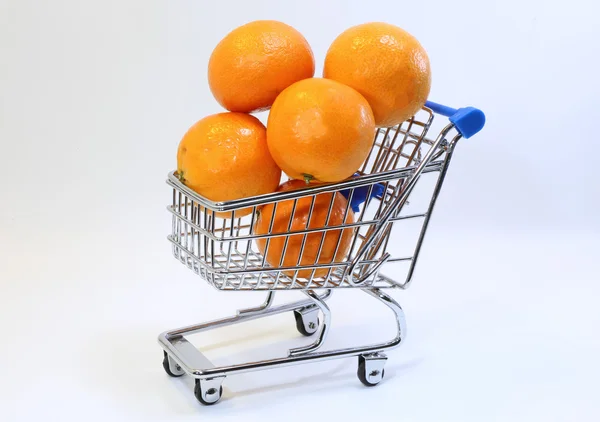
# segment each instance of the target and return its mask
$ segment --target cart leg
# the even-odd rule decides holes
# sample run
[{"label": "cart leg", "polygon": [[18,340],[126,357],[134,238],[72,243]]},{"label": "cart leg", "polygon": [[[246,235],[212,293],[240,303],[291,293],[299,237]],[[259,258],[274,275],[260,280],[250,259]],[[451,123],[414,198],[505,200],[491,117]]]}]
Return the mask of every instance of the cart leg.
[{"label": "cart leg", "polygon": [[[241,309],[237,311],[237,315],[243,317],[254,315],[259,315],[264,312],[268,310],[272,305],[274,301],[275,294],[274,290],[267,293],[267,297],[263,304],[259,306],[251,308]],[[296,309],[293,311],[297,311],[303,314],[309,314],[311,309],[318,312],[318,308],[312,303],[308,303],[304,306]],[[327,290],[325,293],[319,296],[320,300],[326,300],[330,296],[332,292],[331,290]],[[316,325],[311,333],[305,335],[310,335],[316,332]]]},{"label": "cart leg", "polygon": [[194,394],[201,403],[205,405],[210,405],[214,404],[218,402],[222,396],[223,390],[222,383],[225,377],[214,377],[216,378],[200,379],[195,379],[195,383]]},{"label": "cart leg", "polygon": [[315,314],[317,309],[320,309],[323,315],[323,320],[319,337],[310,345],[292,349],[289,350],[289,356],[295,356],[315,351],[322,345],[328,333],[331,322],[331,312],[328,306],[325,302],[322,297],[320,297],[312,290],[308,290],[303,292],[313,301],[317,308],[314,311],[310,309],[302,316],[307,315],[308,328],[311,329],[311,323],[314,327],[318,325],[318,319],[315,324],[316,315]]},{"label": "cart leg", "polygon": [[394,312],[397,328],[397,334],[395,339],[390,343],[395,343],[395,345],[399,345],[401,341],[405,339],[406,333],[406,323],[404,313],[402,309],[398,303],[390,296],[382,290],[378,288],[360,289],[364,292],[377,299],[383,303]]},{"label": "cart leg", "polygon": [[247,316],[255,314],[259,314],[271,307],[273,303],[275,295],[275,291],[270,291],[267,296],[265,302],[261,305],[257,307],[238,310],[237,313],[238,316]]},{"label": "cart leg", "polygon": [[[357,375],[360,381],[366,386],[374,386],[380,383],[383,378],[385,373],[384,366],[387,360],[387,356],[380,351],[370,353],[365,353],[358,355],[358,366]],[[382,302],[394,312],[397,328],[397,334],[395,339],[391,342],[389,347],[396,347],[405,338],[406,332],[406,325],[404,313],[399,304],[390,296],[378,288],[372,288],[368,289],[363,289],[363,291]]]}]

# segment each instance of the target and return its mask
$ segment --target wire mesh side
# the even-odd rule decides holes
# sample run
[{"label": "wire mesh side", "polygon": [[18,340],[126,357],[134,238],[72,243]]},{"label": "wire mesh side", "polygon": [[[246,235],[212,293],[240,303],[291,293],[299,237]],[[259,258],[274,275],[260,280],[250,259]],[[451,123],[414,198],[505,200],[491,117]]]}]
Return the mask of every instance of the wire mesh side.
[{"label": "wire mesh side", "polygon": [[[175,204],[176,211],[173,215],[173,226],[175,230],[170,237],[177,257],[196,273],[209,281],[218,289],[231,290],[272,290],[350,287],[345,280],[348,262],[357,254],[373,226],[379,221],[377,217],[385,205],[385,198],[392,194],[388,192],[379,198],[374,198],[367,204],[363,204],[350,221],[345,217],[352,212],[348,206],[344,214],[344,224],[331,225],[329,220],[323,227],[295,229],[291,226],[292,217],[286,221],[285,231],[275,231],[272,226],[265,235],[255,233],[257,210],[244,217],[235,219],[216,217],[212,211],[198,211],[199,207],[183,195],[180,202]],[[348,253],[340,257],[314,265],[319,259],[326,241],[331,249],[334,242],[332,257],[336,256],[342,240],[340,232],[348,231]],[[388,248],[391,232],[382,241],[377,252],[361,262],[356,275],[360,277],[375,265]],[[393,226],[402,221],[421,220],[427,215],[423,211],[395,216],[392,221]],[[284,263],[282,258],[288,254],[289,244],[297,237],[296,245],[300,245],[295,255],[296,261]],[[316,254],[315,262],[302,263],[302,253],[309,243]],[[281,242],[276,247],[280,252],[277,262],[266,260],[273,240]],[[397,253],[390,258],[390,262],[410,261],[413,256]],[[372,190],[373,185],[359,187],[349,192],[349,200],[359,188]],[[331,217],[331,202],[328,201],[325,217],[326,221]],[[386,280],[374,276],[372,280],[375,285]],[[265,245],[261,250],[256,243],[262,240]],[[311,204],[317,195],[309,195]],[[317,271],[324,270],[325,274],[316,276]],[[398,184],[398,180],[391,180],[388,184]],[[179,198],[179,193],[175,190],[175,198]],[[390,283],[386,281],[384,287],[390,287]],[[299,199],[287,200],[296,203]],[[206,233],[212,233],[212,239]],[[333,236],[331,241],[327,236]],[[370,282],[364,285],[374,285]],[[272,208],[276,209],[277,203]]]},{"label": "wire mesh side", "polygon": [[427,148],[432,145],[432,141],[427,138],[427,134],[431,126],[434,119],[433,113],[428,108],[422,108],[417,114],[406,121],[396,126],[388,128],[380,128],[376,130],[373,145],[368,155],[359,172],[361,174],[371,174],[380,173],[386,171],[418,165]]}]

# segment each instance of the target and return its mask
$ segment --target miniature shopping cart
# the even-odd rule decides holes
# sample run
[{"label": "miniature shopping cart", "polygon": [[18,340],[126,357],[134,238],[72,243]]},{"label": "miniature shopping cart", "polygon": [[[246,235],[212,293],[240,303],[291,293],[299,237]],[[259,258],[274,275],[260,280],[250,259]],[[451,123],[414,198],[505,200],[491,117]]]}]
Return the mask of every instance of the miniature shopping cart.
[{"label": "miniature shopping cart", "polygon": [[[230,375],[283,366],[353,356],[358,356],[358,379],[367,386],[377,385],[383,379],[386,356],[382,351],[399,346],[405,335],[404,313],[397,302],[385,292],[386,288],[406,289],[410,284],[432,212],[439,194],[457,142],[462,137],[468,138],[484,128],[485,116],[480,110],[470,107],[455,109],[429,102],[414,117],[392,128],[377,129],[369,156],[359,171],[346,181],[224,202],[212,202],[194,192],[182,184],[174,173],[169,174],[167,183],[172,187],[172,203],[168,208],[172,216],[172,232],[169,238],[175,258],[217,289],[225,291],[267,291],[265,303],[257,307],[238,311],[235,316],[165,332],[159,336],[159,342],[164,351],[163,367],[169,375],[176,377],[186,374],[195,378],[195,395],[202,404],[214,404],[222,397],[222,382]],[[288,354],[278,358],[216,367],[185,337],[192,334],[289,311],[293,311],[299,333],[307,336],[316,335],[316,340],[310,344],[289,350]],[[320,350],[330,329],[331,313],[326,300],[337,288],[356,288],[377,299],[393,311],[398,333],[393,339],[379,344],[335,350]],[[342,219],[345,224],[329,226],[329,213],[323,226],[292,231],[290,224],[286,233],[272,231],[277,203],[293,200],[292,215],[300,198],[310,198],[309,223],[317,195],[326,193],[331,197],[330,214],[337,191],[345,196],[349,204],[345,212],[354,211],[354,219]],[[351,231],[349,254],[332,262],[306,264],[301,258],[309,235],[312,240],[320,238],[318,249],[320,255],[327,232],[338,233],[337,249],[340,245],[341,231]],[[297,266],[274,265],[266,260],[270,239],[284,237],[283,255],[290,236],[302,236]],[[404,254],[396,247],[395,232],[411,224],[417,227],[415,241],[410,243],[409,253]],[[412,211],[413,194],[424,178],[434,176],[430,191],[425,194],[424,210]],[[267,233],[256,234],[254,228],[257,215],[266,204],[273,204],[271,227]],[[304,300],[273,306],[275,291],[298,290],[307,295]],[[439,115],[449,117],[450,123],[443,123],[438,131],[433,129],[440,119]],[[256,244],[257,239],[265,239],[266,249],[262,255]],[[235,210],[252,209],[249,215],[238,218]]]}]

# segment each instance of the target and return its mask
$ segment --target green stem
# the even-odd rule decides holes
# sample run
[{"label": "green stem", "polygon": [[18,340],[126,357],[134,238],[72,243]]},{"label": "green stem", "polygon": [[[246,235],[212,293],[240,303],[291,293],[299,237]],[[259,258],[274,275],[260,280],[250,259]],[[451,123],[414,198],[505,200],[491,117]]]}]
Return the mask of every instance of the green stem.
[{"label": "green stem", "polygon": [[311,181],[315,180],[315,177],[313,175],[307,174],[302,174],[305,182],[307,185],[310,184]]}]

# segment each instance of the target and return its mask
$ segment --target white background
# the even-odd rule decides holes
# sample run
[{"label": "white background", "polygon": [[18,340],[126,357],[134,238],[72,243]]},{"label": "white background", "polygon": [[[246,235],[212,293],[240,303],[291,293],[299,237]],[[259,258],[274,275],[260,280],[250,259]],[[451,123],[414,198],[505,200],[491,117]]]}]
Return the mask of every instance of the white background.
[{"label": "white background", "polygon": [[[598,109],[600,36],[597,1],[570,1],[326,1],[52,1],[0,0],[0,326],[3,338],[0,350],[0,420],[250,420],[517,421],[596,421],[600,419],[599,258]],[[313,46],[319,76],[327,46],[341,31],[354,24],[377,20],[397,24],[415,35],[428,50],[433,70],[432,100],[455,106],[476,105],[485,111],[489,121],[480,136],[460,142],[426,240],[413,288],[394,294],[407,312],[409,335],[404,346],[389,353],[385,382],[368,390],[356,380],[354,358],[227,378],[224,398],[216,407],[203,407],[194,400],[190,379],[170,379],[163,372],[156,334],[171,328],[229,315],[237,308],[260,303],[261,295],[217,293],[173,259],[166,238],[169,229],[167,171],[174,169],[176,147],[184,131],[197,119],[220,110],[207,87],[206,68],[211,49],[230,29],[254,19],[279,19],[298,28]],[[300,342],[290,314],[202,336],[198,341],[218,363],[273,356]],[[334,295],[330,347],[384,340],[393,333],[388,315],[358,290]]]}]

